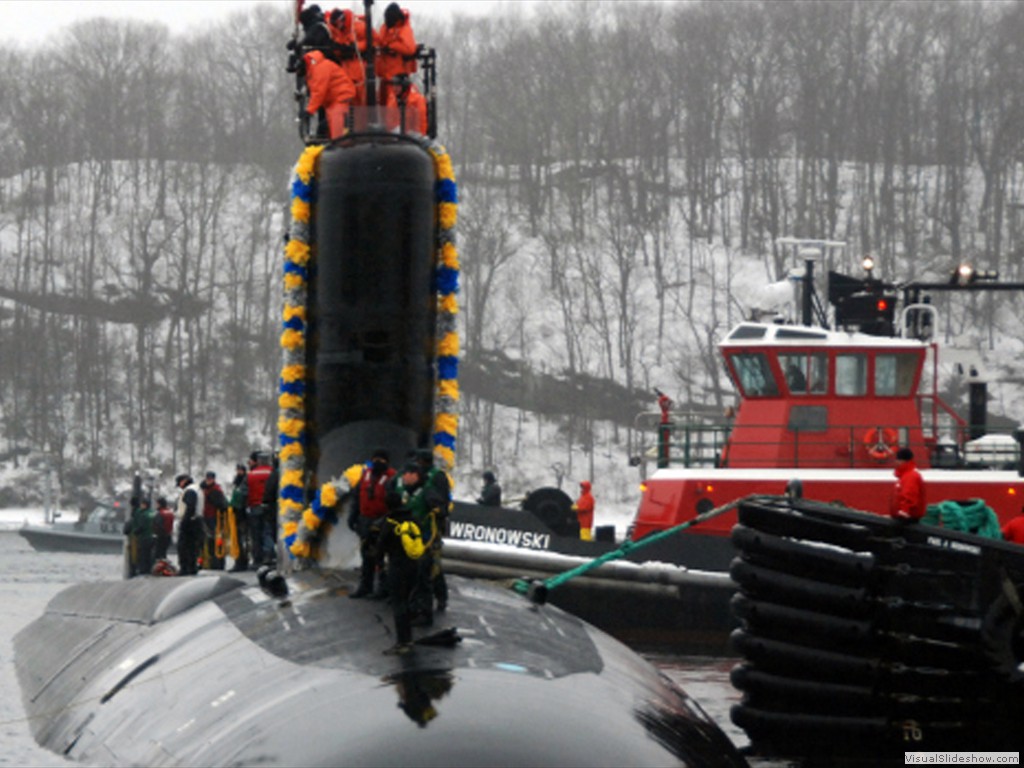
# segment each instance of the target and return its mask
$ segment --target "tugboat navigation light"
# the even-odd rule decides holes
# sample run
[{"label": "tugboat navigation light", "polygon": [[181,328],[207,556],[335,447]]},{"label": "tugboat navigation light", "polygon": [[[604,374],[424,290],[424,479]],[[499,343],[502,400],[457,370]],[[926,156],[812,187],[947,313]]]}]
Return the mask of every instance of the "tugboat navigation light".
[{"label": "tugboat navigation light", "polygon": [[974,270],[969,264],[960,264],[953,272],[951,276],[950,283],[954,285],[966,285],[974,281]]}]

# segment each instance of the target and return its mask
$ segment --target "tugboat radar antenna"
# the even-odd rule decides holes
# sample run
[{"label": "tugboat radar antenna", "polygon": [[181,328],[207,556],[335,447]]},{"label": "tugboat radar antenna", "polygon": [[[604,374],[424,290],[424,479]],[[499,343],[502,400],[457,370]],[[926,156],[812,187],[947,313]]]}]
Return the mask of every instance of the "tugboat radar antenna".
[{"label": "tugboat radar antenna", "polygon": [[846,248],[846,242],[817,239],[783,237],[775,240],[778,246],[791,247],[795,250],[797,257],[803,261],[804,270],[802,279],[801,306],[801,323],[806,326],[813,326],[816,314],[819,323],[823,328],[826,324],[825,312],[816,299],[814,284],[815,261],[828,261],[824,258],[831,248]]}]

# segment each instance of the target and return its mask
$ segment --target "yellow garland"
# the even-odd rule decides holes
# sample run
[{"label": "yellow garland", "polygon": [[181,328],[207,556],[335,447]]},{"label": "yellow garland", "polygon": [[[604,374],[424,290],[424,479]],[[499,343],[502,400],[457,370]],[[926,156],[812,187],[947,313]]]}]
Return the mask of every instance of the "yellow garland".
[{"label": "yellow garland", "polygon": [[334,487],[332,483],[327,483],[322,486],[320,493],[320,502],[322,507],[333,508],[337,503],[337,495]]},{"label": "yellow garland", "polygon": [[440,226],[445,229],[450,229],[455,226],[457,219],[457,208],[456,204],[450,203],[440,203],[438,206],[438,213]]},{"label": "yellow garland", "polygon": [[[301,514],[304,508],[301,503],[288,499],[283,499],[279,501],[280,509],[288,513],[295,513],[296,515]],[[298,525],[293,523],[296,527]]]},{"label": "yellow garland", "polygon": [[294,273],[290,273],[284,276],[284,285],[287,290],[295,290],[301,288],[305,285],[305,279],[300,275]]},{"label": "yellow garland", "polygon": [[362,476],[363,470],[363,465],[359,464],[353,464],[342,475],[349,484],[350,488],[355,488]]},{"label": "yellow garland", "polygon": [[295,556],[299,558],[308,558],[310,555],[310,546],[308,542],[298,538],[290,547],[290,552]]},{"label": "yellow garland", "polygon": [[308,223],[310,219],[310,204],[302,199],[295,197],[292,202],[291,209],[292,217],[296,220],[303,223]]},{"label": "yellow garland", "polygon": [[439,384],[439,394],[443,397],[447,397],[453,400],[458,400],[460,396],[459,391],[458,382],[455,380],[442,380]]},{"label": "yellow garland", "polygon": [[303,524],[310,530],[315,531],[319,528],[321,521],[316,515],[310,507],[303,511],[302,520]]},{"label": "yellow garland", "polygon": [[[279,409],[301,410],[303,408],[304,404],[303,398],[297,395],[285,393],[279,396],[278,403]],[[292,445],[298,445],[297,443],[289,444],[288,448]]]},{"label": "yellow garland", "polygon": [[280,339],[280,343],[283,348],[293,350],[303,347],[305,342],[303,333],[292,329],[285,329],[282,333]]},{"label": "yellow garland", "polygon": [[298,523],[294,521],[287,521],[283,523],[282,530],[283,534],[287,537],[295,533],[298,527]]},{"label": "yellow garland", "polygon": [[450,157],[442,147],[439,151],[433,151],[430,153],[434,155],[437,166],[437,177],[441,180],[445,180],[454,181],[454,177],[453,168]]},{"label": "yellow garland", "polygon": [[[437,445],[434,449],[435,454],[445,462],[447,466],[454,466],[455,462],[455,454],[449,447]],[[454,488],[454,485],[449,486]]]},{"label": "yellow garland", "polygon": [[304,425],[304,420],[298,419],[294,419],[280,418],[278,422],[278,430],[289,437],[296,438],[300,435]]},{"label": "yellow garland", "polygon": [[309,245],[297,240],[290,240],[285,247],[285,255],[288,260],[300,266],[305,266],[309,261],[311,254],[311,249]]},{"label": "yellow garland", "polygon": [[303,365],[289,365],[282,368],[281,377],[286,383],[293,383],[297,381],[304,380],[306,376],[306,367]]},{"label": "yellow garland", "polygon": [[302,154],[296,165],[296,173],[304,183],[308,185],[314,173],[316,160],[324,148],[324,144],[315,146],[307,147]]},{"label": "yellow garland", "polygon": [[452,243],[445,243],[441,251],[441,255],[442,263],[446,266],[455,269],[459,269],[458,251]]},{"label": "yellow garland", "polygon": [[445,335],[438,343],[438,353],[443,356],[457,356],[459,352],[459,339],[457,333],[452,332]]},{"label": "yellow garland", "polygon": [[436,416],[435,423],[439,430],[454,435],[457,431],[457,416],[453,414],[441,413]]},{"label": "yellow garland", "polygon": [[286,462],[291,459],[301,457],[303,454],[303,450],[301,444],[297,442],[293,443],[289,443],[279,451],[279,461]]},{"label": "yellow garland", "polygon": [[297,318],[305,322],[306,318],[306,308],[303,306],[295,306],[285,305],[282,312],[282,317],[285,322]]},{"label": "yellow garland", "polygon": [[459,310],[457,297],[453,294],[449,294],[442,298],[439,305],[441,311],[450,314],[457,314]]}]

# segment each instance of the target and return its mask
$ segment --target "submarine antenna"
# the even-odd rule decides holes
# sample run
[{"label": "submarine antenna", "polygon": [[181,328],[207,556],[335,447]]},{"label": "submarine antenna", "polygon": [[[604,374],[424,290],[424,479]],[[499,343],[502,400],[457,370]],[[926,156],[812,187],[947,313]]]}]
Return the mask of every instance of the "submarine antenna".
[{"label": "submarine antenna", "polygon": [[372,15],[372,7],[374,0],[363,0],[365,24],[365,30],[364,51],[366,55],[364,59],[366,72],[366,103],[370,110],[370,123],[376,123],[377,90],[376,86],[374,31]]}]

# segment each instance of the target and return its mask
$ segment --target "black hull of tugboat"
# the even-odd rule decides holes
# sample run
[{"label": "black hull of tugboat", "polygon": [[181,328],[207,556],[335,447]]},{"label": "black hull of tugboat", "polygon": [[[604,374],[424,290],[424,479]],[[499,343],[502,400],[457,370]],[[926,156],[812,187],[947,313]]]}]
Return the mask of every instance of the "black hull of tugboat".
[{"label": "black hull of tugboat", "polygon": [[1024,548],[921,524],[907,524],[822,503],[763,497],[742,504],[732,538],[739,554],[730,571],[739,589],[731,604],[742,626],[733,633],[733,648],[744,660],[733,670],[732,681],[745,695],[732,712],[732,720],[747,732],[755,755],[804,759],[901,760],[903,750],[1015,750],[1020,746],[1015,717],[1024,701],[1022,614],[1019,590],[1024,583]]},{"label": "black hull of tugboat", "polygon": [[[552,527],[548,522],[527,510],[510,508],[497,508],[456,501],[451,512],[446,539],[488,544],[497,544],[528,551],[537,551],[592,558],[597,557],[617,548],[622,543],[614,541],[614,530],[610,527],[598,526],[595,530],[598,537],[606,531],[609,535],[605,540],[581,541],[577,534],[567,535]],[[736,551],[728,536],[708,535],[695,531],[643,545],[623,558],[633,563],[656,562],[682,566],[691,570],[722,573],[727,573]]]},{"label": "black hull of tugboat", "polygon": [[[682,534],[634,550],[621,559],[575,578],[549,592],[548,601],[598,627],[634,648],[642,651],[716,655],[729,654],[729,633],[738,625],[728,606],[735,587],[725,570],[736,551],[727,538]],[[450,518],[443,556],[446,573],[493,580],[548,579],[618,548],[615,541],[586,541],[554,532],[543,520],[525,510],[486,507],[456,502]]]}]

